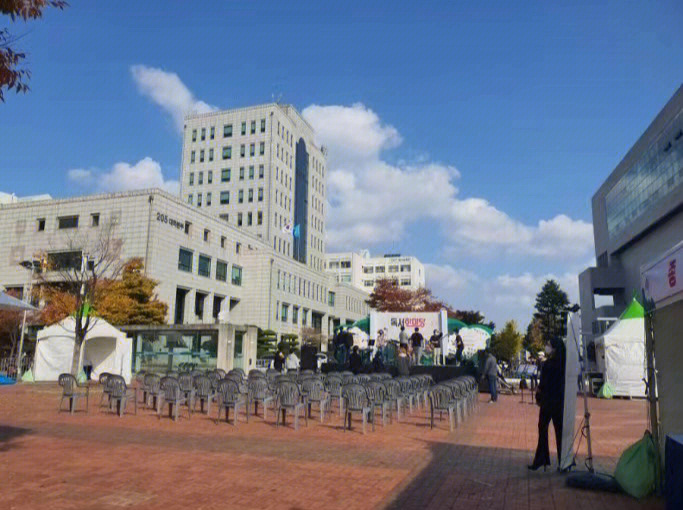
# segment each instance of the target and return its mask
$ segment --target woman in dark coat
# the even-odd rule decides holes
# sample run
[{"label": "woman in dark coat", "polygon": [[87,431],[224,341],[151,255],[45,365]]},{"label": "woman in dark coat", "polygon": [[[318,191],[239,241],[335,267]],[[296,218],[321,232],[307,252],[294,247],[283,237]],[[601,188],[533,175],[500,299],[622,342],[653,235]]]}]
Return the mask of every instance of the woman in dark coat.
[{"label": "woman in dark coat", "polygon": [[548,438],[549,426],[551,419],[555,431],[558,459],[559,464],[561,453],[562,426],[564,405],[565,369],[565,347],[561,338],[554,338],[546,346],[547,359],[543,364],[536,397],[537,403],[540,407],[538,429],[539,427],[539,439],[533,464],[527,466],[531,470],[536,470],[542,466],[545,470],[550,463],[549,445]]}]

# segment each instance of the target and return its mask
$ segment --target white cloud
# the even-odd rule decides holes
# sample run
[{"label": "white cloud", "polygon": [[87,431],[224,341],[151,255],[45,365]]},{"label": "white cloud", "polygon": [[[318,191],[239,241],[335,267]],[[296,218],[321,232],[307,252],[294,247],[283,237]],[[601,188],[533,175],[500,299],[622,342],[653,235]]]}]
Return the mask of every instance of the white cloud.
[{"label": "white cloud", "polygon": [[382,151],[396,147],[403,141],[394,126],[383,124],[376,113],[361,103],[350,106],[328,106],[312,105],[303,110],[304,117],[316,130],[320,143],[328,148],[329,184],[328,244],[331,249],[346,249],[400,240],[409,225],[419,220],[430,219],[439,222],[446,243],[459,250],[474,254],[491,253],[519,254],[561,259],[583,258],[590,252],[593,244],[591,224],[561,214],[547,220],[541,219],[537,225],[529,225],[514,219],[483,198],[471,197],[461,198],[454,182],[460,175],[455,167],[423,159],[413,164],[400,163],[392,165],[382,159]]},{"label": "white cloud", "polygon": [[185,116],[190,113],[205,113],[215,110],[217,108],[195,98],[192,93],[180,79],[176,73],[168,72],[161,69],[140,65],[133,65],[130,70],[139,92],[150,99],[171,115],[178,130],[182,131]]},{"label": "white cloud", "polygon": [[69,180],[83,187],[100,192],[114,192],[150,188],[160,188],[177,195],[179,191],[179,182],[175,180],[166,180],[163,175],[160,164],[148,156],[132,165],[126,162],[117,162],[109,171],[103,171],[80,169],[72,169],[67,172]]}]

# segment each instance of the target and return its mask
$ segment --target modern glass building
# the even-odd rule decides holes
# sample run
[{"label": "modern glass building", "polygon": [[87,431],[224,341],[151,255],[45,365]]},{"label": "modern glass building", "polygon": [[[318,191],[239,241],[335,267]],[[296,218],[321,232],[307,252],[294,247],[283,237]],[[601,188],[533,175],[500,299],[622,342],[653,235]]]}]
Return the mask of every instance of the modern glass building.
[{"label": "modern glass building", "polygon": [[593,197],[592,206],[596,260],[598,265],[587,269],[579,276],[580,300],[584,341],[590,342],[605,330],[611,319],[618,318],[634,295],[640,295],[640,267],[659,254],[665,252],[683,239],[683,86],[681,86],[609,176]]}]

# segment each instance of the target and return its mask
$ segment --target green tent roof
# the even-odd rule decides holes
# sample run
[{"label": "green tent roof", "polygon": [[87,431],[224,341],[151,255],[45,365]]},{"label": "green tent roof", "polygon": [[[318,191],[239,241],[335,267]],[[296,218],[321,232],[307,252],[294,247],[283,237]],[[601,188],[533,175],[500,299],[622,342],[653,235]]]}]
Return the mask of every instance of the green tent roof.
[{"label": "green tent roof", "polygon": [[645,312],[643,307],[638,301],[635,297],[634,297],[629,305],[620,317],[620,320],[627,319],[644,318]]},{"label": "green tent roof", "polygon": [[447,321],[448,333],[451,333],[456,332],[462,328],[469,326],[465,323],[457,319],[452,318],[448,318]]}]

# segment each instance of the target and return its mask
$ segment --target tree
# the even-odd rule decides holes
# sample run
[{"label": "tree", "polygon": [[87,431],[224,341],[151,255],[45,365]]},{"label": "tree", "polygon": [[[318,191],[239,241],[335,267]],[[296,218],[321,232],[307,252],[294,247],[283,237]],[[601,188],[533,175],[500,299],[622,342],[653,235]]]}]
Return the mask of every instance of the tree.
[{"label": "tree", "polygon": [[278,351],[282,351],[285,356],[292,352],[296,353],[299,351],[298,338],[297,334],[284,334],[281,336],[281,340],[277,345]]},{"label": "tree", "polygon": [[271,330],[263,330],[259,329],[257,339],[257,359],[262,358],[267,355],[274,354],[276,350],[277,335],[275,331]]},{"label": "tree", "polygon": [[144,267],[142,258],[133,258],[126,263],[122,270],[120,279],[103,281],[101,291],[97,293],[98,299],[94,305],[96,314],[114,325],[135,324],[156,325],[165,323],[168,309],[168,305],[158,300],[154,292],[158,282],[144,275]]},{"label": "tree", "polygon": [[511,320],[506,322],[502,331],[495,334],[491,340],[491,349],[498,360],[503,360],[510,362],[516,357],[520,350],[522,343],[522,334],[518,331],[516,322]]},{"label": "tree", "polygon": [[80,367],[81,359],[81,347],[88,332],[94,325],[92,310],[93,305],[106,291],[107,285],[102,285],[103,281],[116,279],[125,265],[121,261],[121,240],[115,237],[117,223],[113,221],[97,229],[97,234],[91,238],[88,234],[66,238],[66,250],[41,257],[45,262],[43,271],[39,274],[40,286],[43,290],[48,305],[42,317],[47,323],[56,322],[69,315],[73,316],[75,323],[75,337],[71,373],[77,375]]},{"label": "tree", "polygon": [[528,326],[526,334],[523,343],[524,348],[530,352],[535,357],[544,347],[544,343],[543,334],[541,328],[540,320],[534,318]]},{"label": "tree", "polygon": [[[0,101],[4,102],[3,88],[10,90],[14,89],[17,93],[30,90],[27,83],[30,78],[30,71],[21,65],[26,58],[26,54],[11,47],[19,39],[12,35],[8,29],[0,29]],[[44,10],[48,7],[63,9],[69,4],[63,0],[0,0],[0,13],[9,17],[11,21],[15,21],[19,18],[25,21],[32,20],[42,17]]]},{"label": "tree", "polygon": [[369,307],[381,312],[404,312],[417,311],[428,312],[437,311],[447,306],[433,296],[431,291],[425,288],[421,288],[414,290],[402,288],[398,285],[396,281],[391,279],[379,279],[375,287],[368,300]]},{"label": "tree", "polygon": [[549,279],[545,283],[536,297],[534,319],[538,319],[544,343],[548,341],[552,338],[566,335],[566,328],[567,310],[569,303],[567,295],[555,280]]}]

